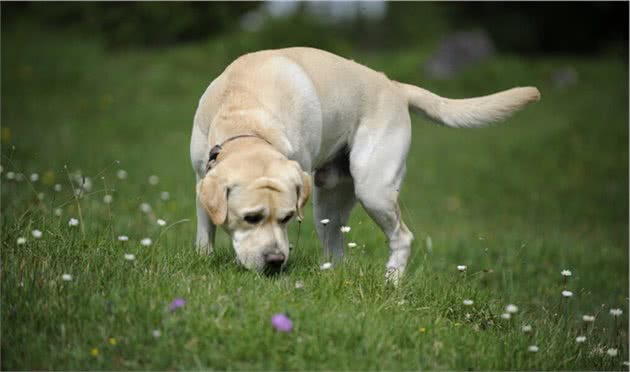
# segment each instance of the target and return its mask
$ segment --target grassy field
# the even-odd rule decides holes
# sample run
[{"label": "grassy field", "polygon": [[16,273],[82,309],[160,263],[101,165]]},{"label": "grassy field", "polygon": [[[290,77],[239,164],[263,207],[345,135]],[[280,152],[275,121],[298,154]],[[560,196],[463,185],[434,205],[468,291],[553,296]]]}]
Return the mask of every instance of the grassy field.
[{"label": "grassy field", "polygon": [[[453,97],[478,95],[518,85],[537,85],[543,99],[500,126],[474,130],[456,130],[438,127],[416,117],[406,180],[402,192],[403,217],[416,237],[406,279],[398,289],[386,286],[383,279],[387,250],[384,237],[359,206],[353,211],[347,241],[356,242],[343,266],[322,272],[321,244],[316,239],[310,208],[286,273],[270,279],[238,268],[228,238],[221,232],[213,257],[199,257],[194,250],[194,177],[189,163],[188,144],[196,102],[208,83],[236,56],[256,48],[241,36],[154,50],[108,51],[90,37],[17,28],[2,34],[2,292],[2,370],[224,369],[271,370],[305,369],[470,370],[624,370],[628,355],[628,64],[607,58],[532,58],[504,55],[470,68],[454,81],[431,81],[418,68],[431,50],[427,44],[389,52],[357,52],[345,55],[393,77]],[[575,85],[560,89],[550,81],[555,70],[572,66],[580,77]],[[288,313],[294,325],[291,333],[279,333],[270,326],[273,313]],[[73,197],[82,175],[88,177],[92,187]],[[500,317],[508,303],[519,307],[509,320]],[[186,305],[171,312],[169,303],[183,297]],[[296,242],[296,224],[290,227],[291,241]],[[624,310],[619,318],[608,312],[617,308]],[[596,316],[593,323],[583,321],[584,314]],[[80,220],[79,226],[69,226],[70,217]],[[38,240],[31,234],[36,228],[43,233]],[[565,268],[573,272],[571,277],[560,276]],[[145,237],[152,240],[150,247],[140,244]],[[573,297],[562,297],[562,290],[571,290]],[[143,213],[141,203],[147,203],[152,210]],[[117,178],[119,170],[126,170],[126,179]],[[576,343],[576,336],[587,336],[584,343]]]}]

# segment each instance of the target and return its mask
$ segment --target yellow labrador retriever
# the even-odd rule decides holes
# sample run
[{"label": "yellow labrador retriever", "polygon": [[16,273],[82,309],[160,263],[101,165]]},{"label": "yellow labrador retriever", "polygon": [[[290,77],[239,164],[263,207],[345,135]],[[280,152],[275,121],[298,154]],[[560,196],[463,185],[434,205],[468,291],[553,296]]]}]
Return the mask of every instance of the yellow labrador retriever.
[{"label": "yellow labrador retriever", "polygon": [[[343,237],[339,228],[345,224],[357,199],[387,237],[390,253],[386,267],[388,279],[397,282],[403,273],[409,256],[413,236],[402,221],[397,201],[411,138],[410,108],[436,122],[452,127],[474,127],[501,120],[541,96],[535,87],[515,88],[486,96],[467,99],[447,99],[418,87],[390,80],[384,74],[322,50],[299,47],[256,52],[242,56],[229,65],[209,86],[201,97],[194,119],[190,149],[192,163],[197,179],[197,246],[201,253],[212,253],[216,225],[222,226],[231,237],[238,261],[250,270],[281,269],[290,255],[286,226],[294,218],[302,219],[304,205],[313,189],[314,220],[330,219],[326,225],[317,222],[317,233],[324,246],[324,253],[337,259],[343,256]],[[312,190],[311,174],[315,178]]]}]

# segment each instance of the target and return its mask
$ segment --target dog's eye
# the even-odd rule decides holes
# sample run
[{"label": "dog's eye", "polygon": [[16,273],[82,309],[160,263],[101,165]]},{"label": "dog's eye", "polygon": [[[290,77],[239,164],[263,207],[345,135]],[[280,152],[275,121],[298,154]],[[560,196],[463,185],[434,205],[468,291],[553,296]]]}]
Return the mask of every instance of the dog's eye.
[{"label": "dog's eye", "polygon": [[249,215],[246,215],[244,218],[245,221],[251,224],[256,224],[262,220],[263,219],[263,215],[261,214],[253,214]]},{"label": "dog's eye", "polygon": [[280,221],[281,224],[285,224],[289,222],[293,216],[295,214],[292,212],[290,213],[282,219]]}]

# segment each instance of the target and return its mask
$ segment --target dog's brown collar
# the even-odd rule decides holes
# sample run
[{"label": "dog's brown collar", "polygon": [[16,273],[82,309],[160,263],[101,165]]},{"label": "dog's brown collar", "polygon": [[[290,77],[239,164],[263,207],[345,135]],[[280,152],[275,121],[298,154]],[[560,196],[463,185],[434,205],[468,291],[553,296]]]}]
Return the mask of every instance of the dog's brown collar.
[{"label": "dog's brown collar", "polygon": [[256,135],[250,134],[242,134],[244,135],[239,135],[231,137],[227,139],[220,144],[218,144],[211,148],[209,153],[209,157],[206,169],[206,173],[210,171],[212,167],[216,164],[216,160],[219,154],[222,149],[222,146],[229,142],[240,138],[244,138],[251,137],[260,139],[266,142],[271,145],[271,143],[265,139]]}]

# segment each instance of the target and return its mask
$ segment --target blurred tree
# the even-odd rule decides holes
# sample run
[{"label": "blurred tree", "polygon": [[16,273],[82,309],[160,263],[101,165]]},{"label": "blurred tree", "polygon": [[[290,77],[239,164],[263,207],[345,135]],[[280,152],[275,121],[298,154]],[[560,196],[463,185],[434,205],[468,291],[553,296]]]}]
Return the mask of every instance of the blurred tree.
[{"label": "blurred tree", "polygon": [[387,47],[397,47],[430,43],[440,39],[443,34],[448,31],[449,27],[446,10],[444,3],[426,2],[390,2],[388,5],[386,15],[381,26],[378,31],[381,35],[380,39],[383,45]]},{"label": "blurred tree", "polygon": [[481,27],[488,31],[500,50],[527,53],[557,53],[588,54],[600,52],[611,47],[624,49],[627,56],[629,2],[464,2],[445,4],[449,9],[449,17],[452,27],[462,28],[469,27]]},{"label": "blurred tree", "polygon": [[10,3],[2,2],[2,27],[10,27],[14,21],[26,19],[49,27],[69,28],[100,35],[109,47],[146,46],[161,46],[183,41],[188,41],[237,30],[239,17],[245,12],[258,7],[261,3],[251,2],[64,2],[57,3],[35,2],[20,2]]},{"label": "blurred tree", "polygon": [[[236,43],[245,43],[248,50],[300,45],[313,46],[337,51],[354,47],[366,49],[396,48],[435,43],[451,32],[478,29],[487,31],[499,50],[520,53],[596,53],[614,48],[627,58],[628,36],[628,2],[406,2],[386,2],[384,17],[374,17],[369,3],[340,4],[345,6],[335,8],[333,3],[310,3],[300,2],[293,6],[289,3],[240,2],[1,2],[3,30],[18,22],[30,22],[49,27],[74,29],[94,34],[103,39],[108,46],[116,48],[137,46],[152,47],[236,33],[247,37],[238,39]],[[341,22],[333,22],[334,16],[329,12],[342,10],[350,15]],[[291,10],[280,16],[264,10]],[[244,26],[249,15],[249,27]]]}]

